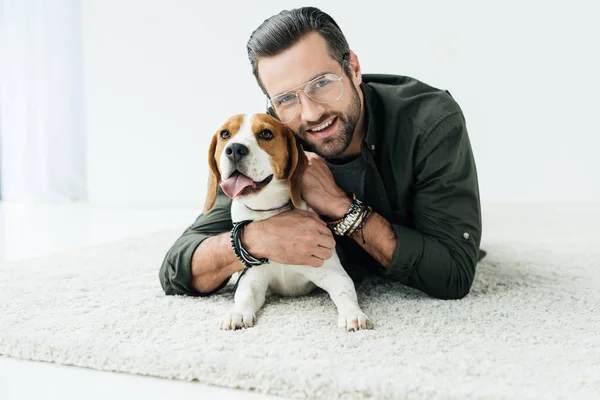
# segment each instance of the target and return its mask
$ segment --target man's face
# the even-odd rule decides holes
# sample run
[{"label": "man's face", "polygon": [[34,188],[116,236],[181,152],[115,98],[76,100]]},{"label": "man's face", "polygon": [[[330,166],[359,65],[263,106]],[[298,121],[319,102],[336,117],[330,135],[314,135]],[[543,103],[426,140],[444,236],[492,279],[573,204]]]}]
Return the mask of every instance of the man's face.
[{"label": "man's face", "polygon": [[[360,73],[348,77],[343,71],[339,61],[333,59],[329,53],[325,40],[317,33],[310,33],[289,49],[279,55],[261,59],[258,64],[258,75],[271,99],[287,92],[292,94],[304,89],[304,85],[318,76],[326,74],[343,75],[340,82],[343,87],[342,95],[335,102],[326,104],[315,101],[307,96],[303,91],[299,93],[300,106],[297,115],[286,124],[312,151],[326,158],[339,156],[343,154],[351,143],[361,112],[361,100],[357,88],[361,83]],[[318,86],[320,82],[315,82],[312,87]],[[338,82],[330,85],[339,85]]]}]

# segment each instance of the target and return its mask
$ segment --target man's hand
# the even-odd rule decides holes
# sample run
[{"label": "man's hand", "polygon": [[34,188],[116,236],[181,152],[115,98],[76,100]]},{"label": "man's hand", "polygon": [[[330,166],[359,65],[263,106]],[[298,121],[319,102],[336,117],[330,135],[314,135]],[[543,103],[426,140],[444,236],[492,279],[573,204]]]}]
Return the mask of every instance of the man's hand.
[{"label": "man's hand", "polygon": [[259,259],[265,257],[272,261],[284,264],[299,265],[308,265],[314,267],[319,267],[332,256],[332,251],[336,243],[331,232],[327,226],[315,213],[296,209],[279,214],[266,220],[253,222],[245,227],[242,237],[242,243],[248,252]]},{"label": "man's hand", "polygon": [[308,165],[303,175],[302,184],[302,197],[310,207],[320,214],[333,219],[343,217],[350,207],[351,201],[347,195],[336,183],[331,172],[324,159],[312,152],[305,152],[308,159]]}]

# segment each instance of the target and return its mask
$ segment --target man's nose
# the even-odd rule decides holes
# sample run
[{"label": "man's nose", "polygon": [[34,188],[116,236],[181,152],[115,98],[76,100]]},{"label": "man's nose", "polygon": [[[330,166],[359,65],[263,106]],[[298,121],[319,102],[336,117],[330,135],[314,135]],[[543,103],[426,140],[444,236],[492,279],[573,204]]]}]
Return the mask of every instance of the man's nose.
[{"label": "man's nose", "polygon": [[314,101],[308,97],[305,93],[302,92],[298,94],[300,102],[301,112],[301,119],[304,121],[318,121],[323,113],[324,109],[322,105]]},{"label": "man's nose", "polygon": [[225,152],[227,158],[231,160],[235,164],[236,164],[245,157],[249,153],[249,149],[245,145],[238,143],[233,143],[226,147]]}]

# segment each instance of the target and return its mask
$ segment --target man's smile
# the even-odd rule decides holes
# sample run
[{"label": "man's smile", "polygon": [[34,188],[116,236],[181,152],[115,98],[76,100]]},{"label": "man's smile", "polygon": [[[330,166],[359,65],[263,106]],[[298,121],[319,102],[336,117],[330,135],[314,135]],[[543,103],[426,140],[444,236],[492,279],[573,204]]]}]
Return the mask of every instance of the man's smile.
[{"label": "man's smile", "polygon": [[307,134],[311,137],[319,138],[323,138],[328,136],[332,134],[335,130],[337,126],[338,117],[333,117],[333,118],[320,125],[315,127],[311,129],[306,130]]}]

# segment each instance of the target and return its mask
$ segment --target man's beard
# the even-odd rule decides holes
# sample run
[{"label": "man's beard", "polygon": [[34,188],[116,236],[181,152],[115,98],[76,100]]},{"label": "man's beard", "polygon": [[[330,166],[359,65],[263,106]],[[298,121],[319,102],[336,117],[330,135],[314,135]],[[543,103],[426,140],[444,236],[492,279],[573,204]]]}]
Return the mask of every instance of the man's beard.
[{"label": "man's beard", "polygon": [[327,120],[333,117],[337,117],[337,121],[339,133],[322,139],[318,139],[317,142],[310,140],[310,133],[307,133],[307,127],[305,123],[298,128],[298,135],[305,150],[313,152],[324,158],[337,157],[344,153],[350,145],[360,116],[361,108],[360,98],[356,89],[352,84],[352,88],[354,96],[346,112],[332,112],[325,115],[316,123],[310,124],[313,126],[318,126]]}]

